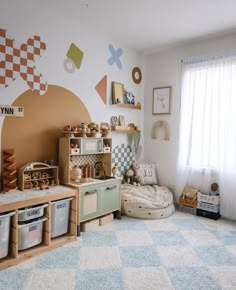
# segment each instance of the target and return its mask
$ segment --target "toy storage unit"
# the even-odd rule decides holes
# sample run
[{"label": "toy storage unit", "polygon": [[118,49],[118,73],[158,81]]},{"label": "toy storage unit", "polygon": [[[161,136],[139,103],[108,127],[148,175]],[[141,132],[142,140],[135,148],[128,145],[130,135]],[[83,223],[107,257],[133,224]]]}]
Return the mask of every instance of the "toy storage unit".
[{"label": "toy storage unit", "polygon": [[43,235],[43,222],[47,220],[47,218],[43,218],[44,212],[44,208],[48,207],[48,204],[45,204],[37,206],[18,210],[18,249],[21,250],[27,249],[42,243]]},{"label": "toy storage unit", "polygon": [[200,192],[198,192],[197,211],[197,215],[200,216],[216,220],[220,218],[220,196],[212,196],[204,194],[203,194]]},{"label": "toy storage unit", "polygon": [[[23,191],[16,191],[4,194],[0,194],[0,222],[6,215],[9,220],[0,223],[0,270],[17,264],[39,254],[43,253],[72,241],[75,241],[77,237],[77,190],[64,186],[59,185],[45,190],[39,190],[35,189]],[[68,200],[66,206],[56,208],[56,211],[65,210],[63,225],[61,224],[54,207],[61,204],[65,205],[65,200]],[[54,232],[61,234],[63,228],[63,236],[56,236]],[[1,225],[4,225],[4,235],[1,231]],[[7,252],[7,244],[9,244],[9,251]],[[9,221],[12,214],[11,223]]]},{"label": "toy storage unit", "polygon": [[16,213],[14,212],[8,212],[10,213],[0,214],[0,260],[8,255],[9,245],[10,228],[11,216],[12,216]]},{"label": "toy storage unit", "polygon": [[69,218],[70,200],[71,202],[72,198],[67,198],[69,199],[60,200],[52,202],[51,207],[51,237],[53,238],[67,233],[68,232],[69,222]]}]

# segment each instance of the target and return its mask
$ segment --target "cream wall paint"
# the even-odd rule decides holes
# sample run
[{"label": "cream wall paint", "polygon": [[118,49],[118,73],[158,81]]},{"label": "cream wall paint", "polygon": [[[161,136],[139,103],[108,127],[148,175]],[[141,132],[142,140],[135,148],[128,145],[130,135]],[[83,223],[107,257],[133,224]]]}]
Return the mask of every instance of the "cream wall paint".
[{"label": "cream wall paint", "polygon": [[[141,111],[117,108],[111,105],[111,82],[116,81],[124,84],[126,90],[131,91],[136,97],[136,101],[140,101],[143,104],[145,74],[144,57],[135,51],[125,47],[123,45],[101,31],[97,31],[96,27],[86,26],[80,23],[75,10],[72,12],[70,5],[76,2],[69,3],[65,1],[58,3],[58,1],[34,1],[26,0],[20,3],[17,1],[9,0],[1,2],[0,19],[0,27],[7,30],[9,36],[15,39],[15,43],[17,47],[28,39],[34,35],[39,35],[46,44],[47,48],[43,55],[35,64],[38,69],[45,77],[49,84],[58,85],[70,90],[80,98],[87,108],[92,119],[96,122],[110,122],[110,117],[114,115],[117,116],[121,114],[125,115],[127,124],[131,122],[137,124],[143,132],[143,110]],[[80,69],[71,74],[65,71],[64,66],[64,61],[68,48],[73,41],[84,53],[84,57]],[[29,88],[25,82],[19,77],[6,88],[0,90],[0,104],[9,105],[21,94]],[[123,67],[121,71],[114,63],[111,67],[108,63],[110,55],[108,47],[110,43],[117,49],[121,47],[123,51],[121,58]],[[105,106],[96,91],[95,87],[105,74],[107,77],[107,103]],[[132,140],[125,134],[112,133],[113,141],[113,147],[122,143],[132,143]],[[141,85],[136,85],[132,79],[132,68],[139,65],[143,74],[143,79]],[[0,128],[2,127],[3,117],[0,117]],[[81,9],[86,9],[81,4]],[[141,138],[141,144],[143,144],[143,138]]]},{"label": "cream wall paint", "polygon": [[[174,189],[174,183],[175,185],[178,148],[180,109],[181,87],[181,60],[190,57],[204,55],[236,53],[236,33],[228,36],[215,38],[210,40],[187,44],[154,54],[147,57],[147,71],[145,87],[145,118],[144,131],[145,149],[144,160],[149,161],[156,162],[160,184],[168,186]],[[152,104],[153,88],[163,86],[172,86],[172,106],[170,115],[152,115]],[[157,139],[151,139],[151,132],[152,124],[160,119],[168,122],[170,126],[170,141],[165,141],[159,135]]]}]

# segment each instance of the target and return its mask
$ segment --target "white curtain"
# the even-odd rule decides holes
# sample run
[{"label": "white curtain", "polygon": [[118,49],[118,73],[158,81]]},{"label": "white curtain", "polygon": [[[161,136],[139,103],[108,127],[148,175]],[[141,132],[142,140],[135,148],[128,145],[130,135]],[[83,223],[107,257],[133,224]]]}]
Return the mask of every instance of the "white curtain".
[{"label": "white curtain", "polygon": [[179,195],[182,191],[184,186],[188,184],[199,189],[203,192],[208,193],[212,182],[217,182],[220,188],[221,202],[221,214],[226,217],[232,219],[236,219],[236,57],[213,57],[215,58],[195,59],[183,61],[182,66],[181,112],[180,117],[179,152],[178,158],[177,179],[176,190]]}]

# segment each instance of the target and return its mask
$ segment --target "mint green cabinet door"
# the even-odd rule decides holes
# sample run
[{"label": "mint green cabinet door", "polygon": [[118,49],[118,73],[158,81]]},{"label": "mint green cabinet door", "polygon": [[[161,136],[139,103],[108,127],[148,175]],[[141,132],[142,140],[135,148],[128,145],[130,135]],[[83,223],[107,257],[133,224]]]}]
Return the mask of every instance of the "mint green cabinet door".
[{"label": "mint green cabinet door", "polygon": [[99,187],[91,186],[87,186],[89,187],[84,187],[80,189],[80,222],[82,222],[98,216],[101,214],[101,190]]},{"label": "mint green cabinet door", "polygon": [[110,182],[105,185],[101,187],[101,213],[103,214],[117,210],[120,210],[120,182],[119,180],[115,180],[112,182]]}]

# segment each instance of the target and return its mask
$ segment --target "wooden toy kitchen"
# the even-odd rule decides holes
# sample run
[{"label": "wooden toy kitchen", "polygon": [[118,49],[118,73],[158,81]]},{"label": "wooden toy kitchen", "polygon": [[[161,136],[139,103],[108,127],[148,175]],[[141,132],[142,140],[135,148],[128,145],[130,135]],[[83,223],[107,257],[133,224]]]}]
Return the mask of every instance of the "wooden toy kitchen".
[{"label": "wooden toy kitchen", "polygon": [[[120,210],[121,206],[120,189],[120,179],[116,179],[112,177],[111,167],[112,155],[112,139],[106,137],[96,138],[62,137],[59,141],[59,164],[60,178],[62,183],[77,189],[79,193],[78,204],[78,209],[79,213],[77,216],[78,234],[80,231],[80,225],[93,219],[104,216],[107,214],[114,212],[117,218],[120,218],[121,213]],[[78,171],[77,174],[74,172]]]}]

